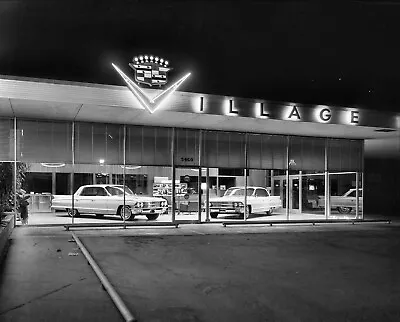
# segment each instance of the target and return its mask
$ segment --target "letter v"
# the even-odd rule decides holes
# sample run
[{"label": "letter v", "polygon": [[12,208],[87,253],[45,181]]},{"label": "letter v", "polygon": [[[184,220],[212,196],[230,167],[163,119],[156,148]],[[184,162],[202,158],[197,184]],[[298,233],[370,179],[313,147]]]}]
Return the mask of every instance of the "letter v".
[{"label": "letter v", "polygon": [[168,88],[163,91],[152,99],[149,98],[139,86],[135,83],[114,64],[112,62],[112,65],[115,69],[118,72],[125,82],[130,90],[138,100],[144,108],[148,110],[151,114],[160,107],[161,103],[165,101],[167,97],[169,97],[190,75],[190,73],[187,74],[175,83]]}]

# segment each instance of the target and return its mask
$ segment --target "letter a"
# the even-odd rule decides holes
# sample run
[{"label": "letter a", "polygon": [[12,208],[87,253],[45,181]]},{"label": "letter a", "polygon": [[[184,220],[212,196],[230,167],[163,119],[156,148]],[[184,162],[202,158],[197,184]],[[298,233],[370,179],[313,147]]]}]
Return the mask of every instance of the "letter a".
[{"label": "letter a", "polygon": [[291,112],[288,117],[289,119],[293,117],[291,116],[296,116],[299,121],[301,119],[300,114],[296,106],[293,106],[293,108]]}]

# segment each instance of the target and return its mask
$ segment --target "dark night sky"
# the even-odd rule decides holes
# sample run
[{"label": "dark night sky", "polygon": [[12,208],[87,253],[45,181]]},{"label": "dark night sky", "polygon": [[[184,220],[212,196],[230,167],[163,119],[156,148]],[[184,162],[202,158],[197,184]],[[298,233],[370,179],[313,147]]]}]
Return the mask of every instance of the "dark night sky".
[{"label": "dark night sky", "polygon": [[127,0],[123,1],[47,0],[0,1],[0,74],[121,85],[122,81],[109,64],[114,61],[125,71],[131,73],[128,63],[135,54],[148,53],[165,57],[174,69],[170,74],[172,80],[190,70],[193,74],[181,90],[198,92],[318,104],[330,104],[400,111],[399,87],[400,83],[400,2],[394,1],[186,1]]}]

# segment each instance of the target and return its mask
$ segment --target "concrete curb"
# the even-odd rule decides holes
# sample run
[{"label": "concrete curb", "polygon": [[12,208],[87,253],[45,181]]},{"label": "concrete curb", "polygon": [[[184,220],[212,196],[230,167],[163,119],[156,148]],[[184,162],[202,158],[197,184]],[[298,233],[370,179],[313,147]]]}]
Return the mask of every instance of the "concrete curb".
[{"label": "concrete curb", "polygon": [[15,226],[14,225],[14,215],[7,215],[1,222],[6,224],[2,230],[0,232],[0,264],[1,264],[4,258],[8,248],[10,236]]},{"label": "concrete curb", "polygon": [[104,288],[107,292],[121,314],[127,322],[132,322],[137,321],[131,313],[125,304],[107,278],[101,270],[84,245],[76,235],[72,231],[72,235],[78,245],[99,279],[101,282]]}]

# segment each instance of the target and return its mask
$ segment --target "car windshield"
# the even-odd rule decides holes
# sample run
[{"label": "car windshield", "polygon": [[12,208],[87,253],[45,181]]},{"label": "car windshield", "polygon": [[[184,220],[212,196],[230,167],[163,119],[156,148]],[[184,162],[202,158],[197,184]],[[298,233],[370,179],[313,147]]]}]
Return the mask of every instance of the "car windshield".
[{"label": "car windshield", "polygon": [[[245,194],[245,189],[243,188],[230,188],[225,192],[224,196],[244,196]],[[253,188],[247,188],[247,196],[251,196],[253,194],[254,190]]]},{"label": "car windshield", "polygon": [[[124,191],[124,187],[122,186],[107,186],[106,189],[110,194],[114,196],[123,195]],[[125,194],[128,195],[132,195],[134,194],[130,188],[125,186]]]}]

